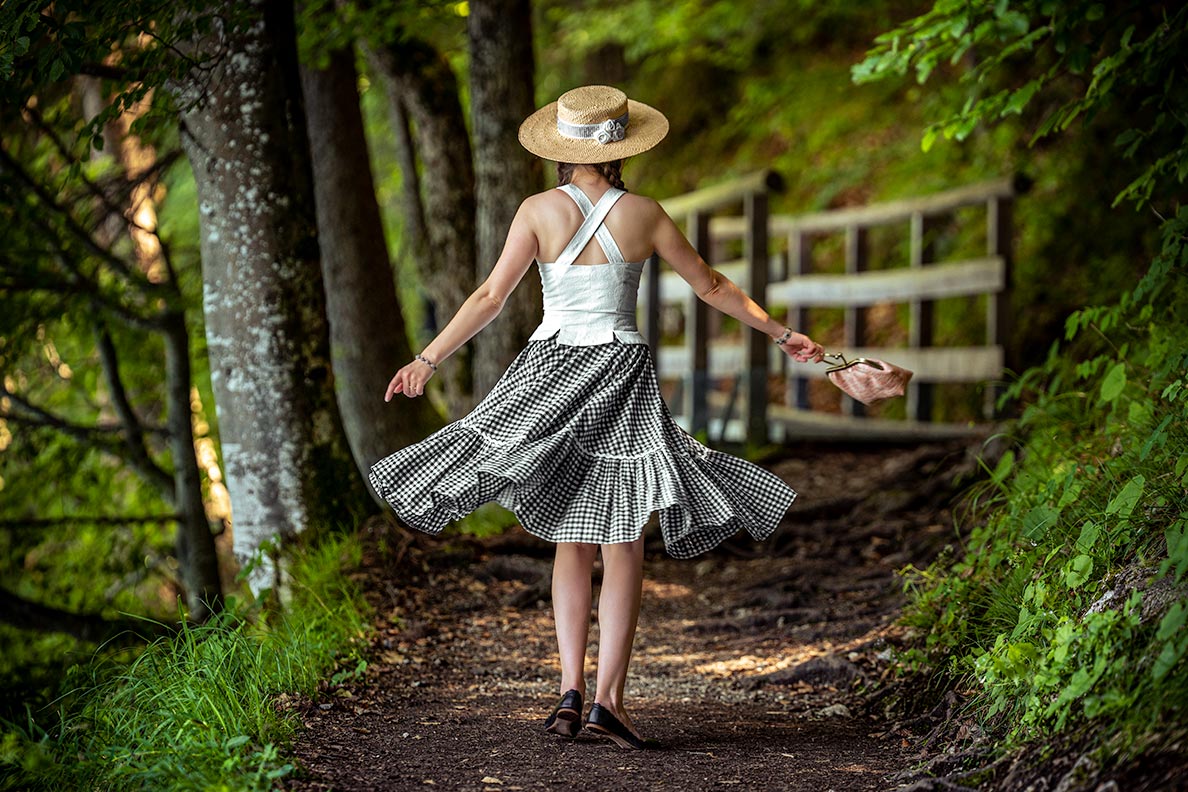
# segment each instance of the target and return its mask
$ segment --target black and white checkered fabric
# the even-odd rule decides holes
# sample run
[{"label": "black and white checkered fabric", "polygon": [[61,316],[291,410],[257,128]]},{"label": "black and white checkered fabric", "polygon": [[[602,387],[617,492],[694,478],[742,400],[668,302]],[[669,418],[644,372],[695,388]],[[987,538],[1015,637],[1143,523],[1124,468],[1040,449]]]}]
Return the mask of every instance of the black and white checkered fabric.
[{"label": "black and white checkered fabric", "polygon": [[436,535],[450,522],[493,500],[513,512],[527,531],[552,542],[615,543],[636,540],[653,512],[658,511],[663,539],[670,555],[685,559],[710,549],[742,528],[758,541],[772,534],[797,494],[775,475],[743,459],[705,447],[675,424],[660,393],[649,347],[620,341],[586,346],[559,344],[556,337],[529,342],[490,392],[470,414],[373,465],[369,481],[405,524]]}]

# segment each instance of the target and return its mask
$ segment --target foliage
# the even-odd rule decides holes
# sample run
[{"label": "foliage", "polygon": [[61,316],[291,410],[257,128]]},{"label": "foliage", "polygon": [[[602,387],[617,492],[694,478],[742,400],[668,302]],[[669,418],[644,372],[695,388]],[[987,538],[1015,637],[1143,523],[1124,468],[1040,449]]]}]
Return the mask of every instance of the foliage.
[{"label": "foliage", "polygon": [[[993,3],[969,3],[964,0],[938,0],[930,10],[877,37],[875,48],[852,70],[856,81],[863,82],[914,70],[918,81],[923,84],[936,70],[963,62],[970,63],[959,79],[971,89],[960,110],[926,127],[922,144],[926,151],[939,136],[963,141],[979,123],[1022,113],[1030,106],[1048,104],[1032,141],[1069,128],[1076,120],[1090,120],[1109,104],[1124,103],[1134,111],[1130,125],[1115,140],[1126,157],[1139,159],[1140,172],[1115,200],[1132,199],[1140,205],[1150,200],[1158,184],[1183,183],[1188,174],[1188,118],[1184,112],[1182,81],[1188,76],[1181,54],[1188,36],[1188,7],[1180,3],[1153,3],[1142,0],[1109,4],[1087,0],[997,0]],[[1036,64],[1021,84],[1010,79],[1015,74],[1010,65],[1023,60]]]},{"label": "foliage", "polygon": [[[108,78],[117,89],[111,101],[88,122],[79,139],[89,139],[93,148],[102,149],[104,126],[150,96],[161,105],[159,113],[149,114],[132,128],[135,133],[149,126],[162,114],[172,115],[172,93],[153,91],[185,76],[191,69],[206,70],[210,64],[194,57],[191,44],[220,27],[233,31],[251,22],[255,13],[249,3],[210,3],[204,0],[164,3],[157,0],[71,0],[49,4],[35,0],[11,0],[0,5],[0,107],[11,113],[70,87],[68,78],[82,74]],[[78,166],[72,167],[71,177],[78,177]]]},{"label": "foliage", "polygon": [[[0,737],[0,783],[6,788],[41,789],[131,787],[163,790],[268,789],[294,769],[282,750],[299,723],[277,703],[283,693],[316,696],[325,680],[337,683],[363,674],[368,610],[358,586],[346,575],[360,563],[361,547],[357,536],[339,536],[294,552],[292,597],[283,613],[270,610],[261,603],[230,602],[225,612],[202,626],[184,626],[177,634],[148,644],[130,664],[100,654],[70,670],[56,713],[31,712],[24,723],[8,724]],[[57,717],[53,726],[42,726],[49,717]]]},{"label": "foliage", "polygon": [[1013,737],[1022,738],[1092,720],[1130,738],[1175,723],[1179,706],[1188,694],[1188,631],[1183,629],[1188,601],[1188,415],[1188,319],[1181,309],[1188,297],[1188,212],[1187,208],[1165,228],[1165,248],[1138,285],[1113,306],[1084,309],[1068,318],[1068,347],[1054,346],[1047,362],[1016,382],[1006,397],[1030,401],[1010,433],[1016,447],[1006,452],[976,494],[975,521],[962,558],[950,567],[943,561],[908,577],[915,598],[908,621],[925,630],[927,655],[944,669],[975,682],[981,713],[1000,722]]},{"label": "foliage", "polygon": [[[1064,343],[1052,343],[1046,362],[1025,372],[1003,397],[1023,410],[1004,434],[1011,446],[971,495],[970,531],[955,562],[946,556],[925,570],[907,570],[913,600],[906,620],[922,632],[922,648],[907,652],[975,693],[974,710],[1009,740],[1048,738],[1053,732],[1085,727],[1102,748],[1177,739],[1179,705],[1188,695],[1188,635],[1183,628],[1188,597],[1188,542],[1188,405],[1184,373],[1188,359],[1188,210],[1181,208],[1162,223],[1160,250],[1142,280],[1105,305],[1077,310],[1065,323]],[[1027,117],[1032,146],[1054,146],[1053,136],[1093,138],[1105,133],[1116,149],[1094,167],[1105,176],[1126,174],[1112,198],[1140,206],[1168,201],[1188,173],[1188,124],[1182,111],[1184,64],[1177,54],[1188,26],[1188,9],[1179,4],[1095,3],[1078,0],[1030,0],[975,4],[936,0],[931,9],[882,35],[852,75],[861,83],[914,70],[919,83],[957,67],[963,97],[940,90],[942,119],[928,125],[922,145],[926,151],[939,136],[963,141],[984,123],[1000,128],[1016,116]],[[1123,261],[1132,272],[1145,245],[1131,229],[1133,253]],[[1087,212],[1095,211],[1091,192],[1076,196]],[[1119,168],[1120,157],[1136,163]]]},{"label": "foliage", "polygon": [[[171,153],[156,158],[135,179],[110,156],[88,156],[86,144],[70,143],[86,127],[65,96],[52,101],[44,97],[28,117],[38,134],[6,135],[4,156],[9,177],[0,188],[7,246],[0,258],[0,292],[9,310],[0,315],[0,435],[0,489],[5,490],[0,515],[4,521],[38,519],[41,525],[9,525],[0,540],[0,573],[9,588],[29,599],[80,613],[100,613],[115,608],[165,619],[177,581],[173,520],[136,521],[147,515],[170,516],[175,483],[170,445],[163,334],[172,315],[200,317],[197,245],[172,244],[177,208],[192,210],[192,200],[178,207],[164,198],[179,177]],[[191,322],[187,329],[193,354],[192,427],[199,449],[210,451],[199,487],[217,486],[208,473],[216,471],[211,403],[201,322]],[[151,247],[144,241],[154,229],[141,230],[124,215],[135,189],[150,190],[161,213]],[[3,675],[17,662],[37,661],[39,644],[4,628],[0,642],[7,647]],[[80,523],[80,516],[132,516],[128,525]],[[95,339],[103,332],[110,338],[110,352],[103,356]],[[142,256],[159,244],[162,256]]]}]

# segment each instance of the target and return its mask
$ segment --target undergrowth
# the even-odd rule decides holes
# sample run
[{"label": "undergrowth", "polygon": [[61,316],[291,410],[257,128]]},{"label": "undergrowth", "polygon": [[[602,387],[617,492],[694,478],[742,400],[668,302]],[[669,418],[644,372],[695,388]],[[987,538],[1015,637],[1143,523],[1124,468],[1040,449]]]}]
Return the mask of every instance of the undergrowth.
[{"label": "undergrowth", "polygon": [[1004,397],[1026,406],[1004,435],[1009,447],[971,496],[963,521],[972,526],[963,547],[924,570],[908,569],[906,584],[913,597],[906,618],[924,637],[903,659],[975,692],[971,708],[1005,747],[1075,730],[1096,735],[1098,747],[1116,757],[1173,740],[1183,730],[1182,709],[1188,698],[1188,631],[1184,628],[1188,592],[1188,348],[1188,208],[1164,225],[1164,246],[1146,275],[1116,305],[1084,309],[1068,318],[1065,342],[1054,344],[1045,364],[1025,372]]},{"label": "undergrowth", "polygon": [[362,657],[369,621],[361,590],[343,574],[358,565],[362,549],[356,536],[338,535],[292,552],[292,592],[283,610],[258,602],[230,601],[225,611],[204,625],[184,625],[175,633],[147,644],[129,663],[96,652],[91,662],[72,667],[54,713],[31,711],[23,724],[5,724],[0,743],[0,787],[12,789],[266,790],[294,770],[283,749],[298,724],[276,704],[280,693],[314,695],[323,681],[338,682],[361,674],[366,665]]}]

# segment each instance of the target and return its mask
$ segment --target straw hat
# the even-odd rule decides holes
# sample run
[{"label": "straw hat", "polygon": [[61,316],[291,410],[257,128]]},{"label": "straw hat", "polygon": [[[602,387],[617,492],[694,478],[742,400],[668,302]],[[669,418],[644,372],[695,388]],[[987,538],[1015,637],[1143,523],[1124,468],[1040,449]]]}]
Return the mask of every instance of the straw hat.
[{"label": "straw hat", "polygon": [[561,95],[558,100],[539,109],[526,119],[519,128],[519,142],[530,152],[551,161],[590,164],[612,161],[644,152],[659,143],[668,132],[669,123],[661,112],[646,104],[628,99],[622,91],[611,86],[591,85],[573,89]]}]

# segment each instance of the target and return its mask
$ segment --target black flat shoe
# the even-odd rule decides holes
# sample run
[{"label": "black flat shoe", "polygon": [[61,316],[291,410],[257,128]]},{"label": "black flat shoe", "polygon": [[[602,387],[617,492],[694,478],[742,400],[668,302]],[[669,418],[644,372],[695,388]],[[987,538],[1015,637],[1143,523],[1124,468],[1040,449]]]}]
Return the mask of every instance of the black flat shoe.
[{"label": "black flat shoe", "polygon": [[581,713],[583,705],[581,694],[575,689],[571,689],[564,694],[556,708],[546,719],[544,726],[546,732],[569,738],[576,737],[581,728]]},{"label": "black flat shoe", "polygon": [[621,748],[631,750],[644,750],[659,747],[659,743],[655,740],[639,738],[612,714],[610,710],[597,703],[593,703],[586,721],[586,728],[591,731],[607,737],[613,741]]}]

